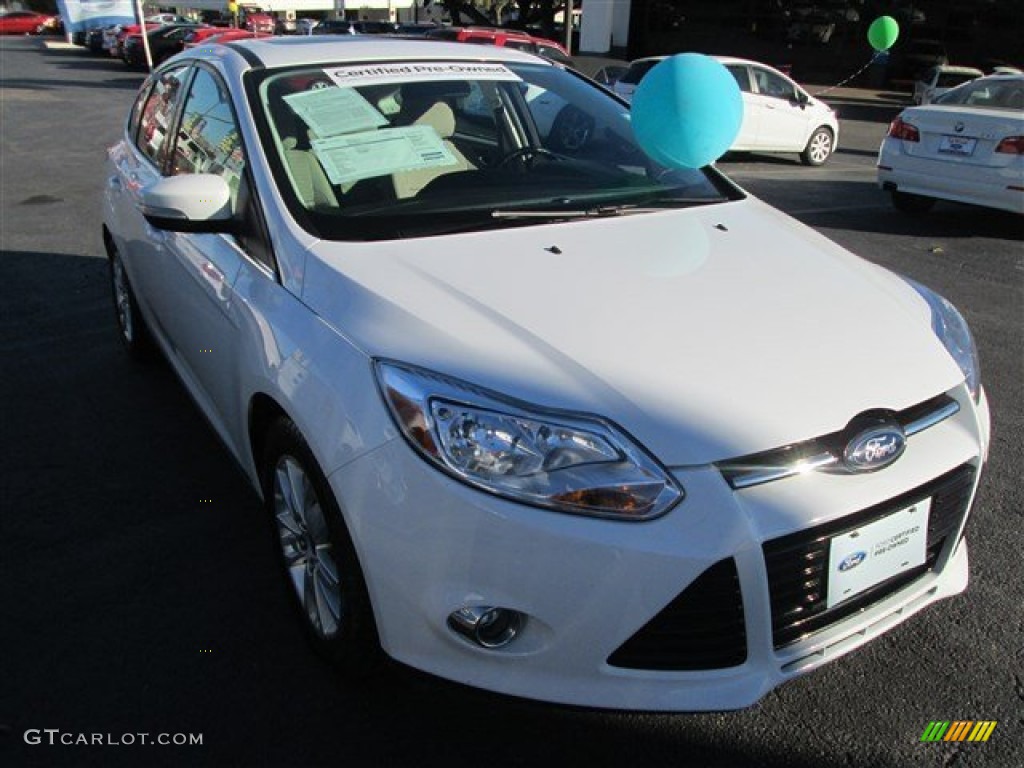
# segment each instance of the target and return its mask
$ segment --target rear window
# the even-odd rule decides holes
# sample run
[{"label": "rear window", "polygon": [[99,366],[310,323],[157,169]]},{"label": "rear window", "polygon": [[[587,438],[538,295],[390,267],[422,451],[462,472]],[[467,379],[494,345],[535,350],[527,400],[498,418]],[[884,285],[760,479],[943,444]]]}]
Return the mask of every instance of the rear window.
[{"label": "rear window", "polygon": [[635,62],[631,64],[626,72],[622,77],[619,82],[634,85],[638,84],[647,73],[660,62],[652,59],[651,61],[645,61]]},{"label": "rear window", "polygon": [[941,73],[937,80],[936,87],[943,88],[953,88],[975,79],[979,75],[965,74]]},{"label": "rear window", "polygon": [[1024,77],[1016,78],[997,79],[983,78],[973,80],[949,91],[937,98],[934,103],[942,105],[957,105],[967,107],[1002,109],[1024,111]]}]

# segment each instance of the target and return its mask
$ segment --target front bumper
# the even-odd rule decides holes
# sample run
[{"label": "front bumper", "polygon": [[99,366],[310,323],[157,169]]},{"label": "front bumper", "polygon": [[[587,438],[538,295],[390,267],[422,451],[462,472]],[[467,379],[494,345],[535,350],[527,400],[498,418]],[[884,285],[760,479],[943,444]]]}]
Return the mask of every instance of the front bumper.
[{"label": "front bumper", "polygon": [[[677,468],[674,473],[688,493],[684,502],[662,518],[646,523],[619,523],[579,517],[514,504],[468,488],[428,466],[399,438],[335,472],[330,478],[363,564],[383,647],[394,658],[434,674],[477,687],[540,700],[604,708],[675,711],[726,710],[750,706],[776,686],[868,642],[935,601],[962,591],[967,585],[967,549],[961,537],[988,446],[989,416],[984,396],[976,408],[965,391],[955,393],[963,407],[957,415],[914,437],[903,456],[889,468],[872,474],[845,476],[810,473],[734,492],[714,467]],[[962,505],[926,571],[874,595],[854,611],[781,643],[773,618],[774,589],[765,557],[771,543],[813,528],[841,525],[841,521],[929,483],[959,468],[970,474]],[[621,650],[627,641],[705,588],[684,610],[728,615],[710,620],[710,628],[729,632],[705,645],[733,651],[698,659],[699,669],[666,668],[663,662],[621,664]],[[506,647],[490,650],[473,645],[448,629],[447,616],[462,607],[485,605],[512,608],[529,617],[520,635]]]}]

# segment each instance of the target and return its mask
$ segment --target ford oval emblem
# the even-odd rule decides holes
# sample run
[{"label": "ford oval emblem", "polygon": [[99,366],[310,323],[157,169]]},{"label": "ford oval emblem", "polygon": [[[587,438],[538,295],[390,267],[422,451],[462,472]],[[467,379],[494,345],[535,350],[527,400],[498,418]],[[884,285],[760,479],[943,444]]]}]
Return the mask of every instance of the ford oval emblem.
[{"label": "ford oval emblem", "polygon": [[837,569],[841,572],[846,572],[851,570],[861,564],[867,557],[867,553],[864,551],[859,551],[846,556],[839,564]]},{"label": "ford oval emblem", "polygon": [[902,454],[906,446],[906,438],[903,429],[896,424],[868,429],[858,434],[850,440],[844,451],[844,463],[849,470],[855,472],[868,472],[878,470],[896,461]]}]

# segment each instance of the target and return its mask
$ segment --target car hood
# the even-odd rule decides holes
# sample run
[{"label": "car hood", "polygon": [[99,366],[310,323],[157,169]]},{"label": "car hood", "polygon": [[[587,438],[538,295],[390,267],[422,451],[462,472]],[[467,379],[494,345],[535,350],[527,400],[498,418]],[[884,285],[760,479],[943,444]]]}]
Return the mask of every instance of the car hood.
[{"label": "car hood", "polygon": [[784,445],[841,429],[858,413],[875,408],[903,409],[956,386],[964,376],[932,333],[928,307],[904,281],[848,252],[753,198],[741,201],[685,210],[402,241],[367,243],[316,242],[308,252],[302,299],[329,324],[370,355],[419,365],[540,406],[597,414],[618,423],[669,466],[700,465]]}]

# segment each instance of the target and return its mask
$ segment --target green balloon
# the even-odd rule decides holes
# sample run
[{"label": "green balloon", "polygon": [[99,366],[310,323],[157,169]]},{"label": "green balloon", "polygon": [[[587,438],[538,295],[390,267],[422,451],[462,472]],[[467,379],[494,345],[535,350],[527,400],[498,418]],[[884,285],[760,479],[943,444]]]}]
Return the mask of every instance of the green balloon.
[{"label": "green balloon", "polygon": [[873,21],[870,26],[867,33],[868,40],[871,46],[877,51],[886,51],[895,43],[899,35],[899,26],[897,21],[893,18],[889,16],[881,16]]}]

